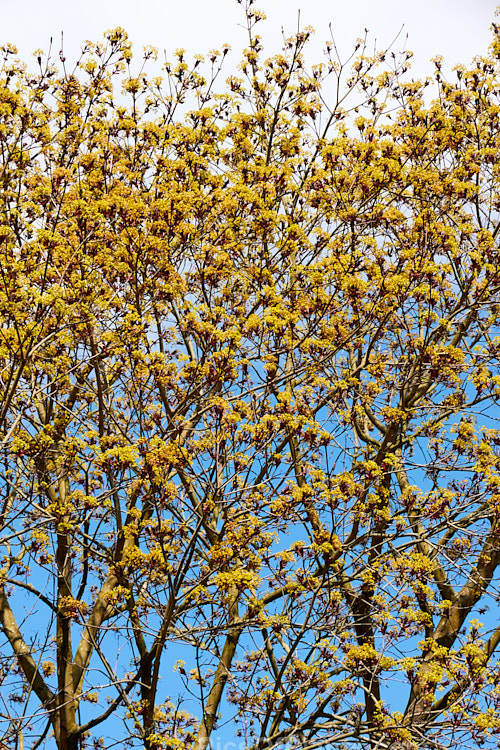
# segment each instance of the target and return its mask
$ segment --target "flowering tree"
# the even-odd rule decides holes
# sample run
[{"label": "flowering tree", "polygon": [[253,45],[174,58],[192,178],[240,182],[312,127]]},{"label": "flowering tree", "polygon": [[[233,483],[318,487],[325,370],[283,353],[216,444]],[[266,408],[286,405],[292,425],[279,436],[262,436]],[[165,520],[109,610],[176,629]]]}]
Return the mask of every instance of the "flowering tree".
[{"label": "flowering tree", "polygon": [[0,621],[3,633],[1,747],[99,748],[109,733],[130,747],[204,750],[223,732],[240,737],[244,748],[452,748],[496,744],[500,729],[499,629],[492,610],[498,595],[500,484],[499,424],[500,34],[496,26],[490,57],[479,57],[448,83],[435,60],[434,100],[423,82],[407,82],[406,55],[368,55],[362,42],[347,70],[330,44],[325,62],[309,69],[302,56],[310,29],[286,41],[283,53],[264,61],[254,27],[261,17],[250,0],[246,7],[249,35],[239,77],[216,83],[227,49],[211,54],[207,74],[199,57],[189,64],[182,49],[164,68],[164,80],[134,73],[125,31],[108,31],[103,44],[88,45],[74,72],[39,59],[38,73],[26,72],[6,47],[0,83],[1,195],[0,329],[1,527]]}]

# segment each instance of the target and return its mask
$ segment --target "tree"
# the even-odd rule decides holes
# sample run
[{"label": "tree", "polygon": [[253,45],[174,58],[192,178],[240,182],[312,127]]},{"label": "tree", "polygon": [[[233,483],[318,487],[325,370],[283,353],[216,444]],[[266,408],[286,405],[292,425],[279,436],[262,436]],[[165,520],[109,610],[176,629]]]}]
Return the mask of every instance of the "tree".
[{"label": "tree", "polygon": [[130,44],[121,28],[107,33],[103,44],[88,45],[72,73],[41,58],[37,74],[24,69],[5,46],[0,91],[1,180],[0,349],[2,468],[0,621],[2,628],[2,748],[96,748],[107,731],[131,747],[205,750],[221,734],[240,737],[244,748],[436,748],[498,745],[500,692],[497,621],[500,499],[499,406],[500,32],[496,25],[489,57],[479,57],[447,82],[436,57],[432,102],[427,82],[407,80],[408,54],[368,53],[363,41],[349,65],[339,62],[333,42],[323,64],[308,68],[303,55],[309,28],[286,40],[282,53],[264,61],[255,25],[262,17],[250,0],[246,7],[249,35],[240,73],[220,88],[217,80],[227,49],[210,54],[208,75],[199,57],[189,64],[182,49],[164,68],[164,80],[133,72]]}]

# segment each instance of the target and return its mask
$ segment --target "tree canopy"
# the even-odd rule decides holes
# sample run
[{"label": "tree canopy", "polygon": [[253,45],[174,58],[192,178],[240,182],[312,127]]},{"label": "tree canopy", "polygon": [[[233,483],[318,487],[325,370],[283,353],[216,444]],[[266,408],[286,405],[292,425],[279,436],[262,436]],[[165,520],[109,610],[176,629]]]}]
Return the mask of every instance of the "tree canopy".
[{"label": "tree canopy", "polygon": [[155,50],[146,50],[141,68],[122,29],[107,32],[103,44],[88,44],[73,71],[40,55],[36,72],[20,65],[12,48],[4,47],[0,83],[0,334],[1,526],[0,621],[2,632],[0,730],[1,748],[98,748],[112,736],[126,747],[204,750],[221,737],[237,738],[247,750],[330,747],[377,750],[498,747],[500,695],[498,589],[500,494],[500,299],[500,29],[494,25],[491,51],[446,80],[438,57],[427,81],[413,81],[408,70],[409,53],[374,52],[361,40],[351,60],[342,63],[332,40],[322,63],[311,67],[303,56],[310,28],[286,40],[281,54],[266,59],[255,27],[263,15],[247,0],[249,40],[238,74],[221,83],[226,48],[192,60],[180,49],[158,78],[145,72]]}]

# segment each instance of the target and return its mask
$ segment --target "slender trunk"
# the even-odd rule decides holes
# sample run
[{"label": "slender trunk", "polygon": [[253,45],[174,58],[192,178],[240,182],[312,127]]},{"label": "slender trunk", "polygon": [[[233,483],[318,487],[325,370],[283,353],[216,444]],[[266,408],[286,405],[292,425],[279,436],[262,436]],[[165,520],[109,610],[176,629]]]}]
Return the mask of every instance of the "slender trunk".
[{"label": "slender trunk", "polygon": [[204,709],[203,718],[192,750],[205,750],[209,744],[211,735],[217,716],[218,710],[227,680],[229,676],[232,662],[244,626],[240,623],[236,624],[238,620],[238,605],[239,593],[235,588],[231,593],[231,602],[229,608],[229,629],[220,659]]},{"label": "slender trunk", "polygon": [[194,745],[193,750],[205,750],[208,746],[222,696],[230,671],[231,665],[242,630],[242,628],[237,628],[230,631],[226,639],[220,661],[215,674],[211,690],[207,700],[202,722]]},{"label": "slender trunk", "polygon": [[56,559],[58,574],[58,607],[56,635],[58,688],[57,703],[57,725],[56,738],[59,750],[72,750],[77,747],[77,737],[73,743],[72,739],[77,729],[75,717],[76,706],[73,683],[73,673],[71,635],[71,611],[68,611],[68,598],[71,598],[71,561],[69,556],[70,540],[68,534],[58,534],[58,543],[56,555]]}]

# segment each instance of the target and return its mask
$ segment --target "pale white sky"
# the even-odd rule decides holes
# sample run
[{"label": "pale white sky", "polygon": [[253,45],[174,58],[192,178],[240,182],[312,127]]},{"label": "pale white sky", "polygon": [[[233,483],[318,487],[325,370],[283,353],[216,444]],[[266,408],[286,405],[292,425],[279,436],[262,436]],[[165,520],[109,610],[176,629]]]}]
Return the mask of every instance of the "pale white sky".
[{"label": "pale white sky", "polygon": [[[186,47],[189,53],[205,52],[228,41],[234,50],[231,65],[240,58],[235,56],[245,43],[245,36],[242,26],[242,8],[233,0],[69,0],[0,0],[0,43],[11,42],[17,45],[21,56],[27,62],[36,48],[48,49],[50,36],[54,37],[53,50],[57,57],[63,30],[65,53],[69,60],[75,60],[84,39],[99,40],[103,31],[111,27],[122,26],[129,32],[136,52],[140,52],[143,44],[152,44],[169,55],[176,47]],[[322,42],[329,36],[328,25],[331,21],[337,44],[345,55],[352,50],[355,39],[368,27],[372,41],[376,40],[378,49],[388,45],[404,24],[404,30],[393,49],[398,52],[405,45],[415,53],[412,70],[416,77],[431,72],[430,58],[437,54],[445,56],[447,70],[457,62],[468,63],[475,54],[485,52],[490,40],[490,27],[498,0],[375,0],[257,0],[256,6],[265,11],[268,20],[259,26],[264,39],[266,56],[279,51],[282,26],[289,35],[297,29],[297,12],[300,7],[300,24],[314,26],[316,33],[310,59],[315,62],[320,60]]]}]

